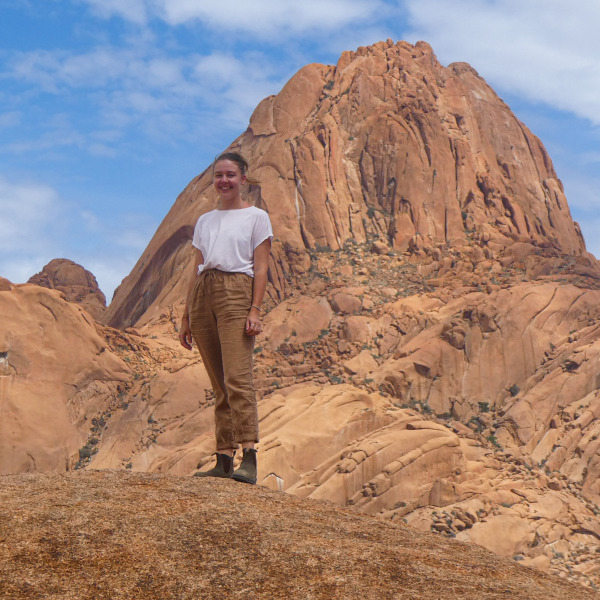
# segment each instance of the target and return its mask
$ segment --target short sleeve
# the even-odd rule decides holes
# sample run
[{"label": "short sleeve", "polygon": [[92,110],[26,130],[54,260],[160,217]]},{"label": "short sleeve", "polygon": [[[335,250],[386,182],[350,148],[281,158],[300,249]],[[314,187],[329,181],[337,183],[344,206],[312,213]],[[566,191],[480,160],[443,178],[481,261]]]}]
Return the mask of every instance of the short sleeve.
[{"label": "short sleeve", "polygon": [[195,227],[192,241],[192,245],[196,248],[201,250],[201,239],[202,235],[203,215],[201,215],[198,220]]},{"label": "short sleeve", "polygon": [[252,250],[256,249],[264,241],[269,238],[273,238],[272,226],[268,214],[260,208],[254,225],[252,235]]}]

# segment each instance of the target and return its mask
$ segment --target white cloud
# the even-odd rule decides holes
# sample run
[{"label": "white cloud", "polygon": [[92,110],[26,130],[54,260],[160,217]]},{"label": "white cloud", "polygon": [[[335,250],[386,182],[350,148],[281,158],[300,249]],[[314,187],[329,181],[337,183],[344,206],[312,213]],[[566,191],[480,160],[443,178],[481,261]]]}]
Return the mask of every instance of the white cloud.
[{"label": "white cloud", "polygon": [[68,257],[83,266],[94,274],[101,289],[109,302],[115,289],[133,268],[139,257],[150,241],[159,224],[156,219],[146,214],[119,211],[102,217],[90,210],[75,210],[69,223],[70,233]]},{"label": "white cloud", "polygon": [[[243,131],[254,108],[264,97],[279,90],[284,82],[268,57],[254,51],[236,55],[220,51],[206,55],[191,53],[183,56],[169,55],[167,51],[143,45],[136,47],[97,47],[80,54],[63,51],[37,51],[15,54],[3,76],[21,86],[23,96],[30,98],[31,91],[45,92],[65,100],[87,105],[86,115],[57,115],[32,130],[38,137],[28,140],[22,135],[18,142],[7,143],[5,147],[20,153],[52,147],[76,146],[96,156],[113,156],[120,140],[124,140],[135,128],[154,139],[163,140],[175,137],[189,141],[204,137],[217,121],[223,120],[221,127],[233,137]],[[95,130],[111,138],[112,144],[103,143]],[[7,123],[14,122],[15,115]]]},{"label": "white cloud", "polygon": [[108,18],[114,15],[119,16],[127,20],[140,24],[145,23],[148,17],[147,4],[149,3],[145,0],[79,0],[91,6],[95,13],[104,18]]},{"label": "white cloud", "polygon": [[31,181],[12,182],[0,175],[0,275],[16,283],[23,283],[36,273],[53,258],[62,256],[62,240],[64,232],[65,214],[65,205],[55,190],[49,186]]},{"label": "white cloud", "polygon": [[30,182],[23,182],[13,183],[0,176],[0,213],[2,217],[0,221],[0,253],[3,258],[15,251],[39,251],[53,237],[51,232],[55,225],[55,220],[61,216],[63,206],[55,190],[46,185]]},{"label": "white cloud", "polygon": [[430,42],[442,62],[467,61],[496,88],[522,95],[531,100],[544,102],[553,107],[569,111],[600,125],[600,112],[598,108],[600,96],[600,38],[596,27],[600,20],[600,4],[595,0],[581,0],[575,3],[568,3],[561,0],[453,0],[406,0],[405,5],[409,12],[412,29],[408,37],[411,42],[420,39]]},{"label": "white cloud", "polygon": [[[140,147],[141,153],[154,147],[153,143],[181,144],[214,137],[231,141],[244,130],[254,109],[263,98],[279,91],[289,77],[307,61],[299,47],[308,41],[337,54],[354,41],[370,43],[373,27],[391,7],[381,0],[308,0],[298,3],[233,0],[225,9],[218,3],[180,0],[76,0],[89,6],[94,14],[102,18],[122,18],[135,24],[133,36],[121,36],[121,46],[108,44],[104,36],[96,37],[97,45],[80,50],[42,50],[5,54],[5,69],[0,78],[15,85],[14,104],[28,106],[36,95],[42,102],[37,113],[42,115],[41,105],[74,108],[62,129],[51,125],[51,119],[42,120],[37,127],[31,123],[14,141],[7,141],[4,148],[19,154],[55,148],[64,154],[69,148],[78,148],[95,157],[114,157],[131,151],[130,139],[140,134],[150,142]],[[160,33],[155,25],[158,18],[170,25],[185,24],[201,41],[204,37],[213,38],[223,28],[225,37],[235,33],[230,43],[213,44],[208,54],[196,51],[184,53],[176,38],[170,37],[176,30]],[[113,132],[110,144],[98,138],[97,132]],[[271,42],[264,48],[256,43],[260,39]],[[249,36],[247,45],[239,36],[240,32]],[[271,46],[279,43],[277,54],[272,53]]]},{"label": "white cloud", "polygon": [[51,152],[61,148],[75,147],[76,148],[85,148],[87,143],[84,135],[78,131],[71,121],[71,117],[67,114],[63,113],[58,113],[50,117],[40,126],[36,125],[34,139],[26,139],[26,134],[24,130],[16,141],[6,141],[0,150],[6,153],[15,154],[20,154],[30,152],[35,153],[38,157],[45,152]]},{"label": "white cloud", "polygon": [[108,219],[102,219],[89,210],[81,210],[64,200],[53,187],[34,181],[11,181],[0,175],[0,275],[16,283],[24,283],[54,258],[67,258],[76,262],[92,272],[109,300],[114,290],[133,267],[158,225],[155,219],[143,214],[114,214]]},{"label": "white cloud", "polygon": [[198,95],[206,105],[218,108],[221,116],[239,128],[245,127],[252,112],[259,102],[268,95],[279,91],[285,82],[276,71],[268,57],[254,53],[239,57],[223,52],[216,52],[207,56],[198,56],[195,61],[193,72],[193,79],[197,86]]},{"label": "white cloud", "polygon": [[231,0],[227,5],[227,14],[224,16],[220,6],[215,3],[197,2],[193,0],[156,0],[155,4],[166,21],[174,26],[191,21],[198,20],[210,27],[222,30],[224,34],[233,31],[243,31],[262,37],[281,37],[291,32],[297,33],[311,31],[336,30],[349,24],[367,20],[376,14],[377,9],[383,6],[381,2],[370,0],[304,0],[300,2],[289,2],[266,0]]},{"label": "white cloud", "polygon": [[0,129],[14,127],[18,126],[21,122],[21,113],[18,111],[8,111],[0,114]]},{"label": "white cloud", "polygon": [[290,34],[313,33],[328,31],[336,31],[351,24],[360,24],[374,20],[387,10],[386,3],[381,0],[305,0],[300,2],[265,0],[230,0],[225,6],[221,2],[190,0],[139,0],[124,2],[120,0],[82,0],[92,7],[98,15],[106,18],[115,15],[136,23],[143,23],[154,17],[160,18],[170,25],[180,25],[199,22],[226,36],[236,32],[244,32],[263,39],[281,39]]},{"label": "white cloud", "polygon": [[44,50],[16,53],[10,62],[11,68],[9,75],[15,80],[33,83],[45,91],[53,93],[60,93],[66,88],[106,89],[115,84],[126,82],[130,86],[143,85],[150,88],[161,87],[181,80],[180,68],[177,59],[154,58],[146,48],[100,46],[79,54],[62,50],[52,51]]},{"label": "white cloud", "polygon": [[[214,61],[229,58],[216,66],[212,76],[231,82],[231,90],[236,100],[243,99],[229,75],[241,73],[240,81],[249,82],[254,74],[273,83],[273,77],[261,77],[257,67],[252,74],[238,68],[238,63],[252,70],[252,63],[233,48],[241,42],[240,35],[248,35],[251,43],[261,40],[291,53],[294,44],[312,43],[335,52],[354,48],[357,43],[373,43],[403,30],[407,14],[411,28],[404,37],[413,42],[422,39],[428,41],[444,63],[468,61],[500,92],[510,92],[566,110],[599,125],[600,69],[600,37],[597,33],[597,24],[600,20],[600,4],[595,0],[581,0],[573,5],[560,0],[395,0],[305,0],[301,2],[276,2],[272,0],[231,0],[225,7],[217,2],[190,0],[136,0],[128,3],[117,0],[82,0],[103,17],[116,16],[139,24],[161,19],[169,25],[200,26],[199,35],[222,35],[224,48],[232,48],[214,54]],[[128,79],[130,87],[155,91],[171,86],[174,95],[203,97],[190,80],[189,68],[191,56],[178,60],[157,55],[126,55],[123,51],[110,53],[104,49],[79,57],[63,57],[58,65],[45,53],[30,57],[21,64],[22,74],[33,73],[42,85],[49,86],[88,79],[100,87],[110,81]],[[281,56],[269,57],[266,53],[259,64],[278,64],[281,73]],[[199,59],[207,75],[212,58]],[[208,81],[207,90],[215,90],[214,82]],[[251,102],[255,104],[261,99],[250,94]],[[278,89],[268,85],[269,93]]]}]

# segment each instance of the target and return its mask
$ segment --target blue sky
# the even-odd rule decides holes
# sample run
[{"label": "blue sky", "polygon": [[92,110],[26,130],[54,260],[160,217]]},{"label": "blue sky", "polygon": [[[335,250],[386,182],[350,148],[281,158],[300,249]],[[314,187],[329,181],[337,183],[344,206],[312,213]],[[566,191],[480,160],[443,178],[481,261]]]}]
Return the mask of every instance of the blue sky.
[{"label": "blue sky", "polygon": [[210,0],[0,0],[0,275],[18,283],[25,281],[54,257],[71,258],[93,272],[109,301],[114,289],[129,272],[186,183],[210,164],[212,158],[246,129],[253,108],[267,95],[275,94],[302,65],[315,62],[335,64],[341,52],[386,39],[429,42],[443,65],[458,61],[470,62],[545,145],[564,184],[573,216],[581,225],[589,251],[600,257],[600,38],[597,34],[600,12],[598,0],[582,0],[573,4],[558,0],[237,0],[216,3]]}]

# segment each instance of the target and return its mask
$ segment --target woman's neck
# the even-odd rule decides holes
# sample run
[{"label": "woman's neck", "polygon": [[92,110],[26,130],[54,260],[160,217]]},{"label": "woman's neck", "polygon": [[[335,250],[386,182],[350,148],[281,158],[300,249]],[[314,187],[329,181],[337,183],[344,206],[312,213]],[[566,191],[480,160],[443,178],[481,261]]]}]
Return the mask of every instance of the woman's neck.
[{"label": "woman's neck", "polygon": [[250,205],[243,200],[241,196],[234,197],[236,198],[227,199],[221,198],[220,203],[220,208],[223,210],[231,210],[245,208]]}]

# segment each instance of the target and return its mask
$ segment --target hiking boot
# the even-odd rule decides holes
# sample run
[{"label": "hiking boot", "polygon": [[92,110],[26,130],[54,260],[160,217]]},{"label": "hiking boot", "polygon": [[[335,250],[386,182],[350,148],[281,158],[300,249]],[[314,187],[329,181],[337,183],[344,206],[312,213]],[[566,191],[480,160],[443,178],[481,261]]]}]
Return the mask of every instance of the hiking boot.
[{"label": "hiking boot", "polygon": [[243,458],[239,468],[233,473],[233,478],[234,480],[250,484],[256,484],[257,478],[257,459],[256,457],[257,449],[243,449]]},{"label": "hiking boot", "polygon": [[216,463],[214,467],[208,471],[204,472],[198,472],[193,475],[196,477],[208,477],[231,478],[234,472],[233,469],[233,458],[226,454],[216,453]]}]

